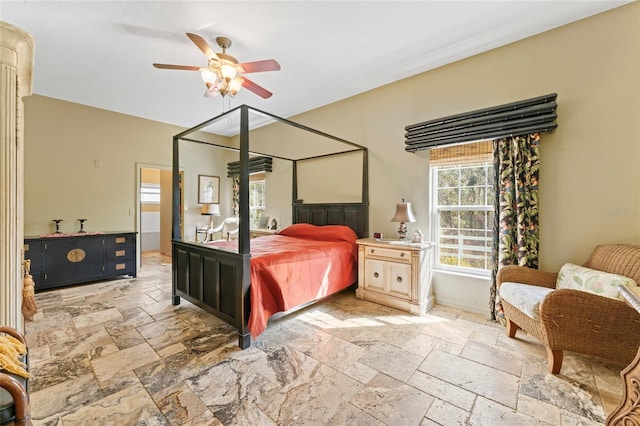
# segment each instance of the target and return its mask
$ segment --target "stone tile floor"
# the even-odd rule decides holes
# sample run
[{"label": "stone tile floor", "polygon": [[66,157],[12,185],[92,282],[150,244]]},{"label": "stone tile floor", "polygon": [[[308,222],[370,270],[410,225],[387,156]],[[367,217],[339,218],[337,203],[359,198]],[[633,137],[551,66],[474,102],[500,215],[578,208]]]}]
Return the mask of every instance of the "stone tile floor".
[{"label": "stone tile floor", "polygon": [[353,292],[337,294],[326,301],[270,322],[268,329],[247,350],[239,351],[234,329],[184,300],[178,307],[170,304],[170,263],[156,255],[145,255],[139,277],[65,288],[36,294],[40,311],[26,329],[34,378],[31,382],[31,408],[34,425],[472,425],[599,425],[616,405],[623,391],[619,371],[623,366],[568,352],[560,375],[547,374],[545,349],[523,333],[516,339],[507,338],[502,327],[474,314],[437,306],[422,318],[355,298]]}]

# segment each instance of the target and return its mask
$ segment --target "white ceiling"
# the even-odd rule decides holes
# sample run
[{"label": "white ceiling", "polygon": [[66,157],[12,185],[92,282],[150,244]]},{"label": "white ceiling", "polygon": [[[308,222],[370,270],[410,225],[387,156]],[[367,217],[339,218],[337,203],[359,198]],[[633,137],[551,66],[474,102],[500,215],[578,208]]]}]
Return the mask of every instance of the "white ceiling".
[{"label": "white ceiling", "polygon": [[629,1],[318,1],[258,1],[27,1],[1,0],[0,19],[28,31],[35,39],[34,93],[162,122],[191,127],[223,112],[221,97],[210,99],[203,96],[205,87],[198,72],[153,69],[153,62],[206,66],[206,58],[186,36],[185,32],[193,32],[206,38],[214,51],[220,52],[214,37],[222,35],[232,38],[233,44],[227,52],[243,62],[274,58],[280,62],[282,71],[250,74],[251,79],[275,94],[266,100],[244,89],[231,101],[231,107],[247,104],[283,117],[289,117],[496,47],[623,5]]}]

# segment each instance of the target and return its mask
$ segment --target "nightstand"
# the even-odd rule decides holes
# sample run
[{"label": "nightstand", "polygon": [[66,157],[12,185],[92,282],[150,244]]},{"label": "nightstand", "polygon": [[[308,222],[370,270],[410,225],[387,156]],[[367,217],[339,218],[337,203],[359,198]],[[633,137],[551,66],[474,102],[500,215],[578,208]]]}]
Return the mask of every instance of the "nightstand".
[{"label": "nightstand", "polygon": [[256,229],[250,229],[250,238],[255,238],[268,235],[273,235],[279,232],[281,230],[279,229],[258,228],[254,228]]},{"label": "nightstand", "polygon": [[356,291],[356,298],[370,301],[403,310],[418,315],[424,315],[434,304],[433,290],[431,283],[432,243],[418,243],[402,242],[398,240],[380,240],[368,238],[357,240],[358,248],[358,287]]}]

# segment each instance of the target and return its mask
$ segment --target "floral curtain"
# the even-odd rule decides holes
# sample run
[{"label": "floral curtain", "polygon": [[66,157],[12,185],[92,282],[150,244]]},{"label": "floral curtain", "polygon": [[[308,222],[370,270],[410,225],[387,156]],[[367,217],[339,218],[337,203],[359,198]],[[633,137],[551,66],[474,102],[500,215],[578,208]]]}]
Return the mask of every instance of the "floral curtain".
[{"label": "floral curtain", "polygon": [[507,265],[517,265],[538,269],[539,224],[538,217],[539,133],[494,140],[494,186],[496,193],[494,200],[493,259],[493,265],[490,302],[490,311],[493,320],[504,322],[504,318],[496,284],[496,276],[500,267]]},{"label": "floral curtain", "polygon": [[239,212],[239,200],[240,184],[240,180],[239,175],[232,176],[232,215],[238,218]]}]

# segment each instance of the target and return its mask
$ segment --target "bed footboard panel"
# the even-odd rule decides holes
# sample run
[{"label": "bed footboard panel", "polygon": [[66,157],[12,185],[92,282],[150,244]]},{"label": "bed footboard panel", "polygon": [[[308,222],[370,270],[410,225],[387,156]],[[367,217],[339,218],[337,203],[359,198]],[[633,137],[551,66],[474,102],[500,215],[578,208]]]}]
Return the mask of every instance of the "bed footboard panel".
[{"label": "bed footboard panel", "polygon": [[249,255],[244,256],[239,254],[175,240],[172,243],[173,256],[172,271],[172,283],[173,305],[179,304],[181,297],[232,325],[238,330],[240,346],[247,347],[250,343],[249,335],[247,327],[249,311],[249,279],[248,275],[249,267]]}]

